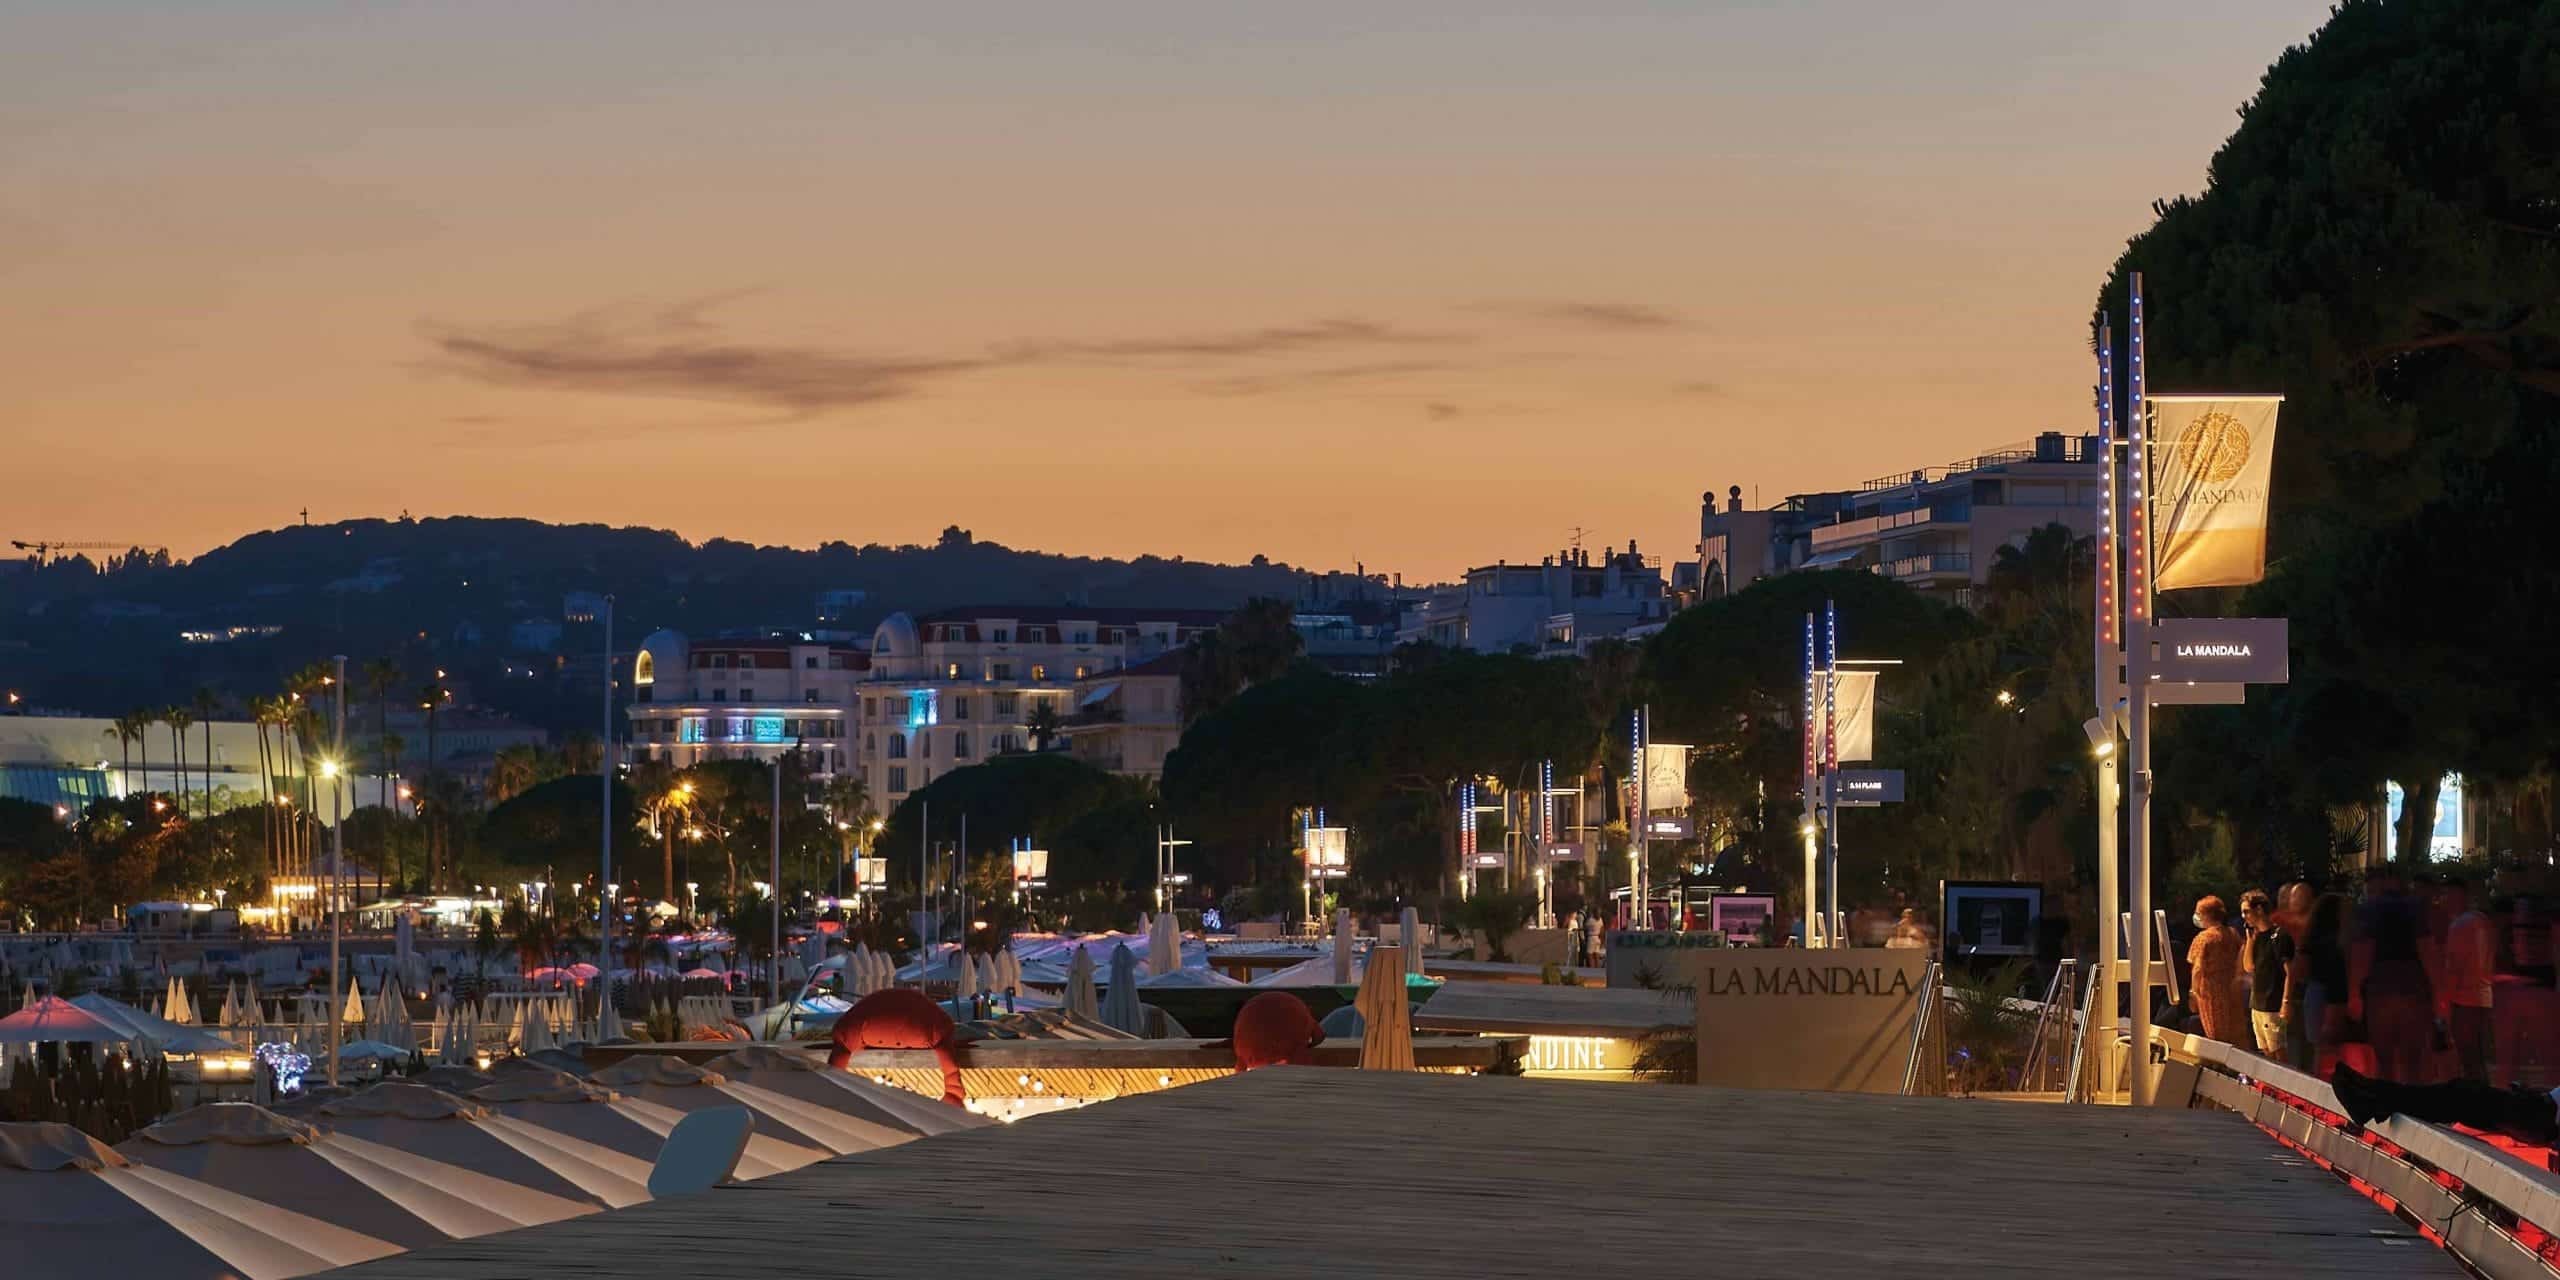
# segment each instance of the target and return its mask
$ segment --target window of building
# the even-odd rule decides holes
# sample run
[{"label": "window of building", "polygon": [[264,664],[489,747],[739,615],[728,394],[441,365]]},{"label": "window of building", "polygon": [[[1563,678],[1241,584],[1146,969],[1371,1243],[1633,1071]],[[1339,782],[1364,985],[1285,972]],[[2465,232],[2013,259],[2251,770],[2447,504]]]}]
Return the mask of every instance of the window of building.
[{"label": "window of building", "polygon": [[933,754],[932,749],[933,739],[929,733],[921,733],[916,736],[918,750],[917,754],[922,758],[931,758]]},{"label": "window of building", "polygon": [[709,702],[725,702],[727,698],[727,690],[715,687],[709,694]]},{"label": "window of building", "polygon": [[878,715],[877,698],[867,696],[862,699],[862,715],[866,718],[874,718]]},{"label": "window of building", "polygon": [[741,686],[738,692],[738,699],[742,702],[751,702],[755,700],[755,692],[750,688]]},{"label": "window of building", "polygon": [[728,655],[722,654],[710,655],[709,666],[714,669],[728,669]]},{"label": "window of building", "polygon": [[993,643],[1002,644],[1011,643],[1011,633],[1009,629],[999,628],[992,631],[991,639]]},{"label": "window of building", "polygon": [[888,735],[886,755],[891,759],[902,759],[907,757],[907,740],[904,734],[894,732]]},{"label": "window of building", "polygon": [[1093,643],[1093,637],[1091,631],[1079,630],[1073,633],[1073,643],[1081,645]]},{"label": "window of building", "polygon": [[957,722],[971,719],[971,709],[972,699],[966,696],[954,697],[952,704],[953,718]]},{"label": "window of building", "polygon": [[946,663],[944,670],[944,678],[954,680],[961,679],[962,665],[956,662]]},{"label": "window of building", "polygon": [[878,737],[876,733],[866,735],[864,748],[866,752],[877,751],[878,747]]},{"label": "window of building", "polygon": [[1018,694],[1000,692],[993,695],[993,715],[998,719],[1006,719],[1018,714]]},{"label": "window of building", "polygon": [[1034,664],[1030,669],[1030,678],[1034,681],[1044,681],[1048,679],[1046,664]]},{"label": "window of building", "polygon": [[811,703],[816,703],[822,701],[821,694],[819,690],[812,689],[805,692],[805,701]]},{"label": "window of building", "polygon": [[1013,669],[1011,663],[996,663],[991,665],[990,679],[1001,681],[1013,679]]},{"label": "window of building", "polygon": [[892,766],[887,769],[888,781],[888,790],[893,793],[903,793],[908,789],[907,782],[907,771],[904,767]]},{"label": "window of building", "polygon": [[1089,674],[1089,667],[1079,664],[1074,669],[1074,679],[1080,681],[1086,679]]},{"label": "window of building", "polygon": [[957,731],[954,736],[952,750],[952,754],[955,759],[964,759],[970,756],[970,740],[967,731]]},{"label": "window of building", "polygon": [[795,719],[785,718],[781,721],[780,736],[785,737],[801,737],[801,722]]},{"label": "window of building", "polygon": [[831,653],[827,660],[827,670],[843,670],[847,669],[846,655],[839,653]]},{"label": "window of building", "polygon": [[1021,750],[1019,738],[1011,733],[999,733],[991,740],[991,750],[997,754],[1009,754]]},{"label": "window of building", "polygon": [[804,669],[814,670],[819,669],[819,660],[817,656],[813,655],[809,655],[804,658]]}]

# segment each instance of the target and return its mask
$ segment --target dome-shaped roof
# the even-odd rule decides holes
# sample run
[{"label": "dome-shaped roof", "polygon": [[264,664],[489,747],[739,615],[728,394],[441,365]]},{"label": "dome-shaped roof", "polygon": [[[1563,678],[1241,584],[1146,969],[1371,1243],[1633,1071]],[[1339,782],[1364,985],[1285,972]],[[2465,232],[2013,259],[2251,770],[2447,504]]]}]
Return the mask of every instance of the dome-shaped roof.
[{"label": "dome-shaped roof", "polygon": [[902,611],[891,614],[879,624],[875,631],[872,652],[875,657],[908,657],[916,655],[920,648],[917,629],[912,616]]},{"label": "dome-shaped roof", "polygon": [[641,644],[634,659],[633,684],[654,684],[661,673],[669,673],[669,679],[680,681],[689,664],[689,642],[683,634],[672,630],[660,630],[650,634]]}]

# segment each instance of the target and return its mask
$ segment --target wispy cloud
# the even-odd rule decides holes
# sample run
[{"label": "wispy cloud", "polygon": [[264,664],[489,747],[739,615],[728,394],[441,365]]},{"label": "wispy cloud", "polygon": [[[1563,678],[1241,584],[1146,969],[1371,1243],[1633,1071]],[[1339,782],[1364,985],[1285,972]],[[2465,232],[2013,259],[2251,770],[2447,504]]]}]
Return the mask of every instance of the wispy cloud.
[{"label": "wispy cloud", "polygon": [[1425,417],[1432,421],[1447,421],[1461,416],[1463,410],[1457,405],[1445,402],[1431,402],[1424,407]]},{"label": "wispy cloud", "polygon": [[987,368],[983,358],[909,357],[863,351],[723,338],[702,314],[720,298],[681,304],[632,322],[591,314],[549,326],[430,329],[434,368],[493,385],[698,400],[754,406],[797,417],[914,396],[928,381]]},{"label": "wispy cloud", "polygon": [[1667,330],[1687,327],[1690,321],[1679,312],[1655,305],[1618,301],[1548,299],[1502,301],[1479,304],[1479,309],[1504,313],[1554,327],[1607,331]]},{"label": "wispy cloud", "polygon": [[1444,372],[1462,367],[1447,361],[1397,361],[1317,367],[1230,376],[1191,383],[1193,389],[1209,395],[1240,396],[1277,394],[1347,385],[1381,382],[1410,376]]},{"label": "wispy cloud", "polygon": [[1671,389],[1674,394],[1688,396],[1704,396],[1721,394],[1723,387],[1715,382],[1703,380],[1692,380],[1675,384]]},{"label": "wispy cloud", "polygon": [[1093,360],[1131,360],[1216,361],[1368,347],[1400,347],[1464,344],[1475,340],[1470,334],[1414,330],[1357,318],[1342,318],[1233,331],[1104,340],[1026,340],[999,345],[996,350],[1000,358],[1023,363]]}]

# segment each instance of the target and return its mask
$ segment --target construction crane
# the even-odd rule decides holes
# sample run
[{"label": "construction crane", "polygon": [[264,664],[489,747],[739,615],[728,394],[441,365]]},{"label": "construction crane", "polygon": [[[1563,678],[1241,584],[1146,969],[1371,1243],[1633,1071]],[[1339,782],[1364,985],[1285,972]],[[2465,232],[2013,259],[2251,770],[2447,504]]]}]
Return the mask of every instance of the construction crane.
[{"label": "construction crane", "polygon": [[165,552],[165,546],[115,542],[54,540],[46,541],[27,541],[12,539],[11,544],[14,548],[33,552],[38,566],[43,565],[52,554],[62,552],[84,552],[93,551],[119,553],[134,550],[149,552]]}]

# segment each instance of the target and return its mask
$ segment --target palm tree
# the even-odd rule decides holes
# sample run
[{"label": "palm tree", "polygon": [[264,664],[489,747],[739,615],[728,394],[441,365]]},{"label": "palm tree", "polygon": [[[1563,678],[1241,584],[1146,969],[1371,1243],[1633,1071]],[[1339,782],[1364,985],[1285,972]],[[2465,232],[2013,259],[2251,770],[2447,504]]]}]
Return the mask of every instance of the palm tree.
[{"label": "palm tree", "polygon": [[187,793],[187,767],[185,757],[185,731],[194,725],[194,717],[184,706],[172,705],[160,712],[160,720],[167,725],[172,733],[177,771],[177,811],[183,815],[186,809]]},{"label": "palm tree", "polygon": [[141,744],[141,764],[142,792],[146,794],[150,791],[148,783],[148,729],[157,722],[157,717],[153,712],[143,709],[136,709],[123,718],[133,727],[135,740]]},{"label": "palm tree", "polygon": [[204,780],[204,816],[213,817],[214,801],[210,773],[213,761],[211,733],[214,718],[220,707],[219,700],[209,688],[200,686],[191,698],[191,705],[195,718],[202,728],[203,750],[199,761]]},{"label": "palm tree", "polygon": [[248,700],[248,710],[257,734],[259,758],[259,786],[261,807],[264,813],[265,843],[262,850],[261,879],[272,879],[278,865],[278,829],[274,789],[275,760],[269,744],[269,729],[279,723],[281,698],[253,697]]},{"label": "palm tree", "polygon": [[132,744],[144,737],[144,729],[134,714],[115,717],[107,732],[118,738],[122,751],[123,776],[129,789],[133,778],[132,755]]},{"label": "palm tree", "polygon": [[1028,707],[1025,718],[1025,729],[1033,744],[1034,750],[1045,752],[1061,732],[1062,718],[1053,702],[1044,698],[1032,702]]},{"label": "palm tree", "polygon": [[392,658],[378,658],[366,662],[361,669],[363,695],[373,701],[377,710],[376,750],[380,808],[391,809],[390,775],[396,771],[397,756],[390,744],[393,740],[387,728],[387,703],[391,690],[407,677]]},{"label": "palm tree", "polygon": [[539,749],[528,744],[515,744],[501,749],[494,755],[486,786],[487,795],[493,806],[521,794],[535,786],[543,767]]}]

